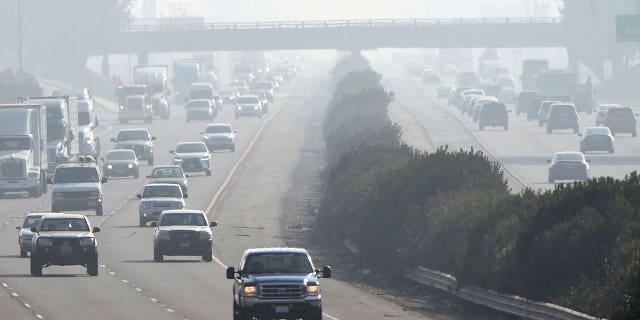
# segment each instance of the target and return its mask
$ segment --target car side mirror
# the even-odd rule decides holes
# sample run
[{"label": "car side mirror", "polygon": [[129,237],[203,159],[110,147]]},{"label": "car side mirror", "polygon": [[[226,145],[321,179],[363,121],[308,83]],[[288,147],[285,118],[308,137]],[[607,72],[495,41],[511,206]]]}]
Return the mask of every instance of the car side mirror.
[{"label": "car side mirror", "polygon": [[170,150],[169,152],[170,154],[174,154],[176,152],[174,150]]},{"label": "car side mirror", "polygon": [[93,233],[97,233],[101,231],[101,228],[97,226],[93,227],[92,231]]},{"label": "car side mirror", "polygon": [[150,226],[155,228],[156,226],[157,228],[157,222],[156,221],[152,221],[150,224]]},{"label": "car side mirror", "polygon": [[226,278],[229,279],[235,279],[236,277],[236,272],[234,267],[228,267],[226,270]]},{"label": "car side mirror", "polygon": [[188,198],[188,194],[183,194],[183,199],[184,199]]},{"label": "car side mirror", "polygon": [[109,140],[115,143],[117,143],[117,140],[114,138],[112,138]]},{"label": "car side mirror", "polygon": [[322,270],[321,277],[324,278],[331,278],[332,276],[332,270],[330,266],[324,266]]},{"label": "car side mirror", "polygon": [[157,140],[157,137],[153,136],[151,138],[152,142],[153,141]]},{"label": "car side mirror", "polygon": [[18,230],[21,230],[21,226],[16,226],[17,231]]},{"label": "car side mirror", "polygon": [[34,226],[30,228],[31,232],[35,233],[38,232],[37,229],[38,228]]},{"label": "car side mirror", "polygon": [[108,182],[108,178],[106,177],[102,177],[100,182],[103,184],[107,183]]},{"label": "car side mirror", "polygon": [[137,199],[142,199],[142,194],[138,194],[136,195]]},{"label": "car side mirror", "polygon": [[551,163],[551,160],[546,160],[546,163]]},{"label": "car side mirror", "polygon": [[218,225],[217,221],[211,221],[209,226],[212,227],[217,227]]}]

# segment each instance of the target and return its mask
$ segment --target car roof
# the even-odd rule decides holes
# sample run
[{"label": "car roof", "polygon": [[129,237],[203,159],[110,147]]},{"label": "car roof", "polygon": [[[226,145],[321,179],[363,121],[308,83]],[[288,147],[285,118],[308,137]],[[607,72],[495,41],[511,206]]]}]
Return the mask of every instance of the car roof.
[{"label": "car roof", "polygon": [[97,168],[96,163],[93,163],[90,162],[86,163],[69,163],[61,164],[56,167],[56,170],[63,168],[67,168],[90,167],[98,169]]},{"label": "car roof", "polygon": [[120,129],[119,132],[126,132],[139,131],[143,131],[148,132],[149,130],[145,128],[131,128],[129,129]]},{"label": "car roof", "polygon": [[85,215],[80,214],[60,213],[46,213],[41,217],[44,219],[56,219],[69,218],[82,219],[86,219]]},{"label": "car roof", "polygon": [[563,151],[561,152],[556,152],[555,155],[574,154],[579,154],[583,156],[585,155],[581,152],[577,151]]},{"label": "car roof", "polygon": [[109,151],[108,150],[107,154],[112,153],[119,152],[134,153],[134,151],[130,149],[113,149]]},{"label": "car roof", "polygon": [[229,126],[230,128],[231,124],[229,123],[211,123],[207,124],[207,127],[220,126]]},{"label": "car roof", "polygon": [[203,214],[204,216],[204,212],[202,210],[186,209],[175,209],[173,210],[166,210],[162,211],[162,214]]},{"label": "car roof", "polygon": [[149,183],[144,186],[145,188],[151,186],[166,186],[175,187],[179,187],[181,186],[177,184],[167,183]]},{"label": "car roof", "polygon": [[200,141],[189,141],[187,142],[182,142],[178,143],[178,146],[182,145],[191,144],[205,144],[204,142]]},{"label": "car roof", "polygon": [[51,214],[46,212],[42,213],[43,212],[39,213],[35,212],[34,213],[30,213],[25,216],[25,218],[27,217],[36,216],[40,216],[48,214]]},{"label": "car roof", "polygon": [[207,99],[192,99],[194,100],[189,100],[188,104],[189,103],[196,102],[206,102],[210,104],[211,104],[211,100]]},{"label": "car roof", "polygon": [[155,166],[151,169],[154,170],[160,168],[180,168],[181,170],[181,166],[177,165],[157,165],[159,166]]},{"label": "car roof", "polygon": [[262,253],[293,253],[308,254],[307,250],[302,248],[296,248],[278,247],[274,247],[272,248],[257,248],[247,249],[244,254],[246,256],[253,254]]}]

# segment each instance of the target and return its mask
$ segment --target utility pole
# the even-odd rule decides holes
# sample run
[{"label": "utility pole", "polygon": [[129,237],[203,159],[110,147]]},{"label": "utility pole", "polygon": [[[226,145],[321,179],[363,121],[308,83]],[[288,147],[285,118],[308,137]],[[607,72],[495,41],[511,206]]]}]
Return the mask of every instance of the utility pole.
[{"label": "utility pole", "polygon": [[23,46],[22,41],[23,43],[22,34],[22,24],[21,22],[22,18],[21,1],[23,0],[17,0],[18,4],[18,42],[19,40],[18,50],[19,70],[22,71],[23,69]]}]

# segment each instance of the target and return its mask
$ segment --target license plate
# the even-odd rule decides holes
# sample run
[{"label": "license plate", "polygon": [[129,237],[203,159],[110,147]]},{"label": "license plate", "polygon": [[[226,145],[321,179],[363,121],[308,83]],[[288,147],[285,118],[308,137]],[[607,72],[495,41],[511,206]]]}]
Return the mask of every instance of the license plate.
[{"label": "license plate", "polygon": [[275,306],[275,312],[278,313],[288,313],[289,311],[289,307],[287,306]]},{"label": "license plate", "polygon": [[188,242],[181,242],[180,245],[180,247],[184,248],[188,248],[190,245],[190,243]]},{"label": "license plate", "polygon": [[71,255],[72,249],[72,247],[70,246],[61,246],[60,249],[61,254],[64,256],[66,256]]}]

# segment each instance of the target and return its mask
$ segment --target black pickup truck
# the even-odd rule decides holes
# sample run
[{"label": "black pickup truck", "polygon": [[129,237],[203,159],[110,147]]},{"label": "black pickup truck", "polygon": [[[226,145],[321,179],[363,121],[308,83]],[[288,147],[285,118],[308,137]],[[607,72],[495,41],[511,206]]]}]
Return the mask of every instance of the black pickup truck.
[{"label": "black pickup truck", "polygon": [[322,298],[319,278],[331,278],[331,270],[330,266],[325,266],[322,271],[315,269],[307,251],[303,249],[291,248],[263,248],[261,249],[250,249],[245,251],[238,270],[232,267],[227,268],[227,279],[234,279],[233,294],[234,298],[233,307],[234,320],[246,320],[254,318],[263,319],[302,319],[317,320],[322,319]]}]

